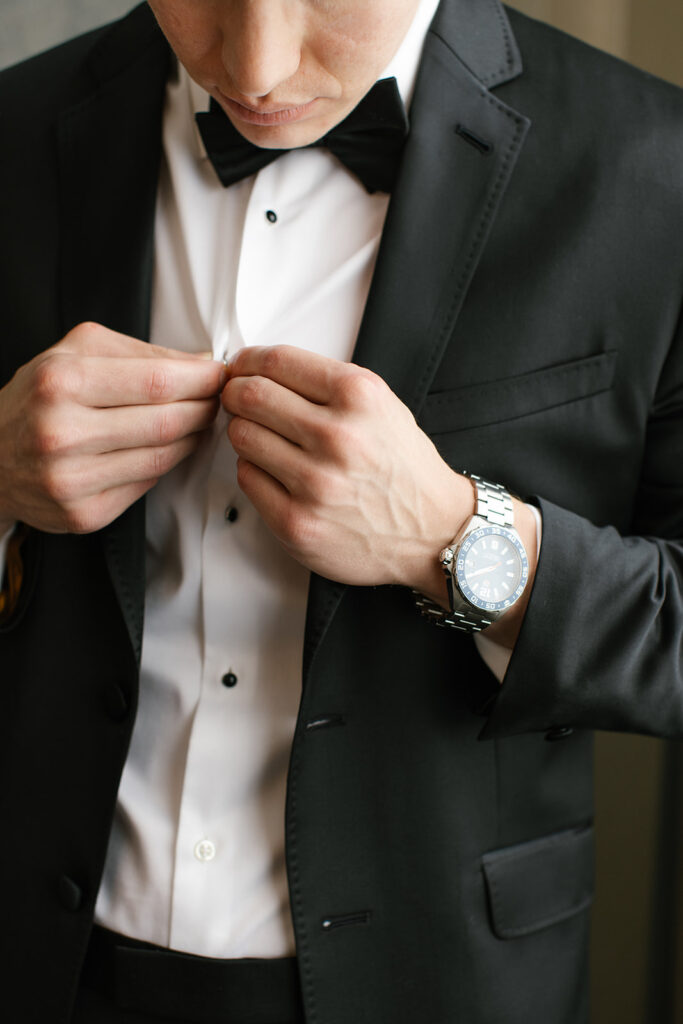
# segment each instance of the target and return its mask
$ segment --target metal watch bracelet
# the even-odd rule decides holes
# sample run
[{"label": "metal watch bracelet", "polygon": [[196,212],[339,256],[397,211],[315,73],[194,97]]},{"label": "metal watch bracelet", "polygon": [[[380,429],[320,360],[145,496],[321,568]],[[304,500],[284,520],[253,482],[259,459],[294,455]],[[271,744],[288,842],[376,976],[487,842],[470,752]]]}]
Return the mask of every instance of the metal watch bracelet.
[{"label": "metal watch bracelet", "polygon": [[[468,609],[468,615],[454,610],[448,611],[438,604],[432,601],[420,592],[412,590],[416,606],[423,616],[438,626],[453,628],[469,634],[481,631],[492,624],[492,620],[488,619],[474,608]],[[452,580],[448,585],[450,590],[452,586]]]}]

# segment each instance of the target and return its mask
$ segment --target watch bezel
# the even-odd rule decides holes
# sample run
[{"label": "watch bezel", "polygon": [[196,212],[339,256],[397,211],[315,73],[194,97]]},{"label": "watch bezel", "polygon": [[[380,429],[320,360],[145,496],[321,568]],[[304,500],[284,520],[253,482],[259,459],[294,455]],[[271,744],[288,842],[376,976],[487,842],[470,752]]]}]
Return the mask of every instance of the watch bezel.
[{"label": "watch bezel", "polygon": [[[480,611],[487,612],[497,617],[503,614],[517,602],[522,595],[528,582],[529,566],[527,554],[521,539],[516,530],[489,524],[485,524],[466,534],[458,546],[450,566],[450,571],[457,589],[467,603]],[[519,584],[513,593],[503,601],[495,602],[485,601],[478,597],[467,583],[465,576],[465,560],[468,552],[476,542],[486,536],[501,536],[506,538],[514,547],[519,555],[522,567]]]}]

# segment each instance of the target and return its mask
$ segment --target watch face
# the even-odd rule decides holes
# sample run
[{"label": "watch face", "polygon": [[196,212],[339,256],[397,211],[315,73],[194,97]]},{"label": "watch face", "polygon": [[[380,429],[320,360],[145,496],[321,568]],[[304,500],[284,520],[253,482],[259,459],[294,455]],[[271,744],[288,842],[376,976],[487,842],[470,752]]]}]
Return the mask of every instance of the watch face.
[{"label": "watch face", "polygon": [[460,591],[471,604],[480,609],[495,612],[501,612],[513,605],[522,594],[528,578],[528,563],[526,553],[519,537],[515,532],[497,526],[484,526],[468,535],[458,551],[454,575]]}]

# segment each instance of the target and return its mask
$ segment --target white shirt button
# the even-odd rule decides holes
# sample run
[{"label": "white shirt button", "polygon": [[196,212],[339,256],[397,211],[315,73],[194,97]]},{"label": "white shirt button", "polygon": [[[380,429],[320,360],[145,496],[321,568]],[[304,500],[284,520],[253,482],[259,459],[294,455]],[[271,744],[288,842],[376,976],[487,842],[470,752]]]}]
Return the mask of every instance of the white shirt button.
[{"label": "white shirt button", "polygon": [[214,859],[216,852],[216,848],[214,843],[206,838],[196,843],[194,850],[194,854],[197,859],[202,862],[208,862]]}]

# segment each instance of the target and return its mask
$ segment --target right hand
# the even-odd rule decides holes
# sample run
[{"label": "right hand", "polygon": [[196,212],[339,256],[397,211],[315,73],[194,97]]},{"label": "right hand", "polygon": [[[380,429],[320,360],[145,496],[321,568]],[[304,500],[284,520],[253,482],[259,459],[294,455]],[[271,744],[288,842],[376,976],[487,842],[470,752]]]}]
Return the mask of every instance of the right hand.
[{"label": "right hand", "polygon": [[159,347],[116,333],[98,324],[79,324],[60,342],[21,367],[0,394],[0,534],[18,520],[51,533],[86,533],[102,528],[116,518],[199,445],[203,432],[212,424],[219,407],[218,396],[226,379],[223,364],[195,355]]}]

